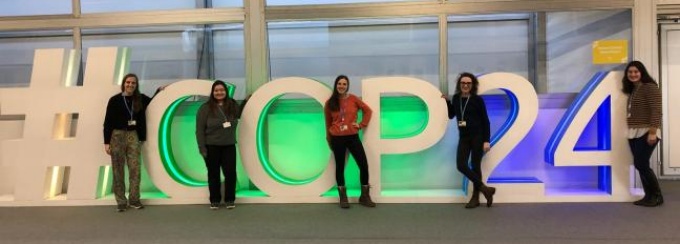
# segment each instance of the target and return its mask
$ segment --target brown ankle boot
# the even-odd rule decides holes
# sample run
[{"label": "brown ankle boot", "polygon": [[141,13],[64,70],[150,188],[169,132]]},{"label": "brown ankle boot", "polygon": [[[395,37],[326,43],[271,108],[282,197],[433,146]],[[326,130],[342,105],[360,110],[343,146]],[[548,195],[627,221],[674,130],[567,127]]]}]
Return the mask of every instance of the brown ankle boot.
[{"label": "brown ankle boot", "polygon": [[362,185],[361,188],[361,194],[359,199],[359,203],[364,206],[369,207],[374,207],[377,205],[371,200],[369,192],[370,185]]},{"label": "brown ankle boot", "polygon": [[467,204],[466,203],[465,208],[472,209],[470,208],[475,208],[479,206],[480,206],[479,197],[479,191],[475,190],[474,189],[471,198]]},{"label": "brown ankle boot", "polygon": [[349,208],[350,206],[348,202],[347,194],[345,186],[338,186],[339,200],[339,206],[342,208]]},{"label": "brown ankle boot", "polygon": [[487,201],[486,205],[488,206],[486,207],[491,207],[493,202],[493,195],[495,194],[496,190],[494,187],[489,187],[485,185],[482,185],[480,189],[481,193],[483,194]]}]

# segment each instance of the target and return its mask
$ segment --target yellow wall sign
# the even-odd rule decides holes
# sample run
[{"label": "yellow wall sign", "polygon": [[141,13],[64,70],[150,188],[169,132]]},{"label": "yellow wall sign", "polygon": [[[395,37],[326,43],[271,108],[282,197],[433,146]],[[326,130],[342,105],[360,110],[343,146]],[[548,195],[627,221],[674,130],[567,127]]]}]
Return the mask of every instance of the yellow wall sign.
[{"label": "yellow wall sign", "polygon": [[600,40],[593,42],[592,49],[593,64],[613,64],[628,63],[628,40]]}]

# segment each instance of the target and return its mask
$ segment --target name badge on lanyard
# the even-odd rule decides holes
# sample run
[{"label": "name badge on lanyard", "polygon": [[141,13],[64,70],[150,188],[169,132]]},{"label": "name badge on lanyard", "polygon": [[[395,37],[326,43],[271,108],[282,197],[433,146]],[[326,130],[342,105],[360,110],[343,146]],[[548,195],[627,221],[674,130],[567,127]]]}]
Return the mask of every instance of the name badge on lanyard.
[{"label": "name badge on lanyard", "polygon": [[466,125],[466,121],[462,120],[463,121],[458,121],[458,127],[466,127],[467,123]]},{"label": "name badge on lanyard", "polygon": [[123,101],[127,111],[128,111],[130,118],[127,123],[129,127],[130,126],[136,126],[136,121],[134,118],[134,103],[131,96],[130,106],[128,106],[128,104],[125,98],[125,96],[123,96]]},{"label": "name badge on lanyard", "polygon": [[460,99],[460,107],[461,115],[458,122],[458,127],[466,127],[467,125],[467,124],[464,117],[467,106],[469,101],[470,101],[471,97],[468,97],[466,101],[464,106],[463,107],[462,96],[461,94]]},{"label": "name badge on lanyard", "polygon": [[348,129],[348,127],[345,123],[345,108],[340,103],[340,116],[341,120],[340,131],[344,131]]},{"label": "name badge on lanyard", "polygon": [[229,122],[227,117],[223,111],[222,112],[222,107],[220,107],[222,106],[218,107],[218,110],[222,116],[225,121],[225,123],[224,121],[222,125],[223,127],[224,128],[229,128],[231,127],[231,123]]}]

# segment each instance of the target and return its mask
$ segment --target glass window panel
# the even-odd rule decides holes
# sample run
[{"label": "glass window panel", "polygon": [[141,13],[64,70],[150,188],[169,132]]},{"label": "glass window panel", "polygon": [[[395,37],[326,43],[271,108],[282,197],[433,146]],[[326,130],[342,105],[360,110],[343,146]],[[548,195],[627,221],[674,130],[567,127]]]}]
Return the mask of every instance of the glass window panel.
[{"label": "glass window panel", "polygon": [[546,13],[547,73],[547,88],[549,93],[575,93],[580,91],[597,71],[609,71],[622,64],[593,64],[592,57],[592,46],[595,41],[602,40],[628,40],[629,60],[631,59],[632,14],[628,9],[620,11],[590,11],[568,12],[552,12]]},{"label": "glass window panel", "polygon": [[245,66],[245,53],[244,32],[242,24],[231,24],[229,25],[217,25],[213,27],[214,53],[214,63],[215,77],[222,80],[236,85],[236,90],[234,96],[236,100],[244,99],[246,95]]},{"label": "glass window panel", "polygon": [[288,5],[300,5],[323,4],[341,4],[362,3],[388,2],[407,2],[405,1],[413,2],[417,2],[438,1],[436,0],[267,0],[267,5],[273,6]]},{"label": "glass window panel", "polygon": [[212,5],[214,8],[223,7],[243,7],[244,0],[212,0]]},{"label": "glass window panel", "polygon": [[478,75],[494,72],[511,72],[529,79],[529,27],[528,20],[504,20],[500,18],[496,20],[488,20],[490,16],[485,16],[486,20],[453,22],[449,18],[448,31],[448,59],[449,85],[449,94],[453,94],[455,90],[455,82],[460,72],[469,72]]},{"label": "glass window panel", "polygon": [[365,78],[379,76],[405,76],[419,78],[438,86],[439,59],[438,55],[439,47],[438,42],[439,36],[437,18],[405,18],[403,19],[379,19],[275,23],[269,23],[269,32],[271,71],[272,79],[294,76],[306,77],[316,79],[332,86],[336,76],[340,74],[348,75],[351,81],[350,91],[355,94],[361,94],[360,81]]},{"label": "glass window panel", "polygon": [[17,87],[28,86],[30,82],[33,65],[35,49],[54,48],[73,48],[73,38],[71,30],[51,30],[49,31],[31,31],[9,32],[0,32],[0,62],[0,87]]},{"label": "glass window panel", "polygon": [[[213,50],[211,50],[211,40],[204,37],[210,37],[211,26],[206,27],[202,26],[174,26],[131,28],[87,29],[83,30],[82,44],[83,48],[83,61],[87,61],[87,48],[107,46],[122,46],[131,48],[130,72],[136,73],[140,78],[141,90],[146,94],[153,94],[157,87],[185,79],[211,79],[214,75],[210,72],[213,68]],[[231,83],[244,80],[243,70],[239,73],[235,71],[224,74]],[[243,40],[233,44],[229,40],[218,43],[217,46],[227,46],[234,45],[234,49],[243,49]],[[235,28],[233,32],[242,32],[242,28]],[[236,59],[243,59],[243,54],[239,55]],[[235,84],[242,88],[246,84]],[[222,52],[226,55],[230,55],[230,52]],[[220,57],[225,59],[230,57]],[[245,69],[241,66],[241,70]]]},{"label": "glass window panel", "polygon": [[157,0],[153,1],[118,0],[81,0],[81,12],[84,13],[118,12],[135,11],[167,10],[204,8],[204,6],[198,4],[198,1],[194,0],[165,0],[161,1]]},{"label": "glass window panel", "polygon": [[0,1],[0,17],[13,16],[43,15],[72,14],[72,0],[24,0],[18,1],[8,0]]}]

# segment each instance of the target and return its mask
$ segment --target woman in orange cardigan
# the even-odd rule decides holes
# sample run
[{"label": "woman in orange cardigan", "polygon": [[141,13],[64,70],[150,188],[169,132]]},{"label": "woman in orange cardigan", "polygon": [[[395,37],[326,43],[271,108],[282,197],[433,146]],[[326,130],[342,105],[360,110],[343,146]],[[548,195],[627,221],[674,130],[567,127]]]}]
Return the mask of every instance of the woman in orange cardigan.
[{"label": "woman in orange cardigan", "polygon": [[[344,177],[345,162],[347,149],[351,153],[359,167],[360,172],[361,192],[359,200],[360,204],[369,207],[375,207],[376,205],[371,199],[369,193],[369,175],[366,155],[362,144],[358,135],[359,130],[367,127],[372,115],[372,110],[356,96],[349,93],[349,78],[344,75],[339,75],[335,80],[334,87],[332,95],[325,104],[324,111],[327,133],[327,140],[334,155],[336,166],[336,179],[339,195],[340,208],[349,208]],[[358,113],[360,109],[363,114],[361,122],[357,123]]]}]

